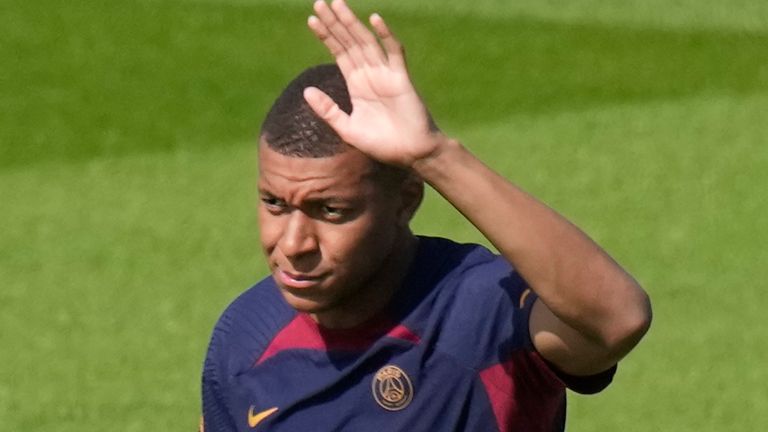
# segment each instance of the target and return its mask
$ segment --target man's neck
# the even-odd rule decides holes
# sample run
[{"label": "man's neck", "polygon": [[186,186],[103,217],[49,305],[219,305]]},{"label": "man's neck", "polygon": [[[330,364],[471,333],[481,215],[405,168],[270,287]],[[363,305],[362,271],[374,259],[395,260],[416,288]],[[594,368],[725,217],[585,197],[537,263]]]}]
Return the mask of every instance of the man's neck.
[{"label": "man's neck", "polygon": [[376,271],[356,294],[346,300],[345,304],[338,306],[331,312],[311,314],[312,319],[323,327],[330,329],[347,329],[361,325],[384,311],[391,302],[393,297],[400,289],[414,259],[418,246],[418,238],[408,230],[402,237],[398,246],[393,248],[391,253],[386,259],[378,271]]}]

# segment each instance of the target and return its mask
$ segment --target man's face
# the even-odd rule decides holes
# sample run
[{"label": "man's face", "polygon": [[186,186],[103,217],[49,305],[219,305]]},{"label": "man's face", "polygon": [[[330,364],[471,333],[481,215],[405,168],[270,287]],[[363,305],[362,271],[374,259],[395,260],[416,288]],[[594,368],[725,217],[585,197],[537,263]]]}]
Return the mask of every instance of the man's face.
[{"label": "man's face", "polygon": [[374,164],[358,150],[350,149],[340,154],[323,158],[307,158],[284,156],[261,142],[259,154],[259,192],[260,196],[259,213],[262,244],[273,276],[288,303],[297,310],[315,315],[322,324],[324,315],[334,320],[364,312],[371,302],[375,303],[378,287],[391,266],[392,256],[397,254],[407,228],[407,218],[404,226],[402,196],[384,183],[373,172]]}]

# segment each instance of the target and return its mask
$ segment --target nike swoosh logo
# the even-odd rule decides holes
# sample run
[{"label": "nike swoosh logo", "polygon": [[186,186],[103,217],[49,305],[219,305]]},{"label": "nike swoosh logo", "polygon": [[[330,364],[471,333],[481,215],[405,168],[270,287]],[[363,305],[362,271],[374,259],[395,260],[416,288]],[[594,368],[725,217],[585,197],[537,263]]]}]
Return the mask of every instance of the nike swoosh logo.
[{"label": "nike swoosh logo", "polygon": [[254,411],[255,406],[251,406],[248,413],[248,423],[251,428],[255,428],[259,423],[278,410],[279,409],[275,407],[256,413]]}]

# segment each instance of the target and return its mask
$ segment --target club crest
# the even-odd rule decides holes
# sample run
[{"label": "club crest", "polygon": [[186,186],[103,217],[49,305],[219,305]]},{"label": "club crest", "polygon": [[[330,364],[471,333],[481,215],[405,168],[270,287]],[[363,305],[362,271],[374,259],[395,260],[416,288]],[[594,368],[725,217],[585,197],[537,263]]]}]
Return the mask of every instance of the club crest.
[{"label": "club crest", "polygon": [[412,383],[407,374],[399,367],[392,365],[386,365],[377,371],[372,382],[372,394],[377,403],[383,408],[390,411],[398,411],[403,409],[409,405],[413,397],[414,392]]}]

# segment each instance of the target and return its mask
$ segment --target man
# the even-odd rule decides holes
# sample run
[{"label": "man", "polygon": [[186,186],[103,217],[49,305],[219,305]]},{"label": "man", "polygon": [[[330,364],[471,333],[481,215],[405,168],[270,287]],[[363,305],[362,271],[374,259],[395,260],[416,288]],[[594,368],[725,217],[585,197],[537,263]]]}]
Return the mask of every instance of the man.
[{"label": "man", "polygon": [[[204,428],[209,431],[387,430],[418,431],[564,430],[565,387],[584,393],[598,392],[611,381],[617,362],[637,344],[649,327],[651,314],[647,294],[606,253],[569,222],[484,165],[455,140],[438,130],[410,82],[401,46],[378,14],[370,17],[373,34],[341,0],[319,1],[307,24],[334,56],[337,64],[311,68],[293,81],[278,99],[263,124],[259,147],[260,234],[272,275],[243,294],[225,312],[214,330],[203,374]],[[499,249],[500,257],[479,246],[457,244],[448,240],[413,236],[408,225],[421,200],[425,180],[472,222]]]}]

